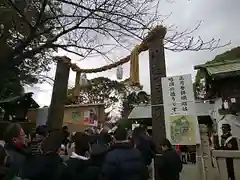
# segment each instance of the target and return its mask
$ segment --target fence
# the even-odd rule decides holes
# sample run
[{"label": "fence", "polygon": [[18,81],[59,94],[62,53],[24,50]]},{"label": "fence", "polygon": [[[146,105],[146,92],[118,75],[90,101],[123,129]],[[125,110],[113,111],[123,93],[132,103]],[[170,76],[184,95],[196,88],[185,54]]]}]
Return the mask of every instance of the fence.
[{"label": "fence", "polygon": [[228,180],[228,175],[227,170],[226,159],[229,158],[233,158],[233,162],[235,178],[236,180],[240,180],[240,173],[239,169],[240,165],[240,151],[235,151],[217,150],[213,150],[212,154],[215,159],[216,159],[217,171],[217,179],[222,180]]}]

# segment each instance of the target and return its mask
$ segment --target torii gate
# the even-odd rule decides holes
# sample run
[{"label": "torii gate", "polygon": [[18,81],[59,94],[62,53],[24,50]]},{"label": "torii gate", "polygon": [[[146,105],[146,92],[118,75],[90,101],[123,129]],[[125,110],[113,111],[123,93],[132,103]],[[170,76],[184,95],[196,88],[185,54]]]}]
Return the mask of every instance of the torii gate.
[{"label": "torii gate", "polygon": [[79,91],[79,82],[81,73],[95,73],[105,71],[119,66],[130,61],[131,65],[131,72],[130,79],[133,84],[139,83],[139,74],[138,55],[144,51],[149,50],[150,77],[151,91],[152,118],[152,125],[153,139],[156,144],[158,149],[160,149],[160,145],[159,141],[166,136],[165,130],[164,111],[163,106],[155,106],[159,104],[163,104],[161,78],[166,76],[165,59],[164,50],[164,46],[163,41],[166,34],[166,28],[162,26],[157,26],[145,37],[143,41],[140,45],[136,46],[132,53],[135,53],[136,58],[132,59],[132,54],[120,60],[115,63],[98,68],[94,69],[82,69],[75,64],[72,64],[70,59],[67,57],[56,57],[57,61],[58,59],[53,90],[51,103],[48,116],[48,124],[50,128],[61,128],[63,122],[64,110],[64,106],[66,98],[70,68],[77,73],[76,77],[74,93],[76,96]]}]

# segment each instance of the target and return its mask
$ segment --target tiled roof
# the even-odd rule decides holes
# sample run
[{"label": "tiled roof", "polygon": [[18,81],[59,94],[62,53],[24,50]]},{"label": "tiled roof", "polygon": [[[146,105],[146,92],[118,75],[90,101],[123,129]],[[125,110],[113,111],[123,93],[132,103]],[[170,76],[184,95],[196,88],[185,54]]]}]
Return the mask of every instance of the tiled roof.
[{"label": "tiled roof", "polygon": [[134,107],[134,108],[130,114],[128,118],[129,119],[145,119],[152,118],[151,106],[149,105],[141,105]]},{"label": "tiled roof", "polygon": [[239,75],[240,69],[240,60],[237,60],[233,61],[226,61],[219,63],[212,63],[200,65],[194,67],[194,69],[206,69],[209,75],[216,76],[226,74],[231,75],[229,76]]}]

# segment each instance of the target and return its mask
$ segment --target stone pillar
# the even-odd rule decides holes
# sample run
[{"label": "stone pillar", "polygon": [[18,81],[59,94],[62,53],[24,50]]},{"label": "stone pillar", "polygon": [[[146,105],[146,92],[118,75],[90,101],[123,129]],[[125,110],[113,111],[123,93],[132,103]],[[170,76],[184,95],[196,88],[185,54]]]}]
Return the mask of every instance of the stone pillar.
[{"label": "stone pillar", "polygon": [[201,143],[200,145],[197,145],[197,164],[199,175],[199,180],[213,180],[214,178],[214,170],[212,166],[210,147],[209,144],[208,129],[206,125],[201,124],[199,127],[200,127],[200,131]]},{"label": "stone pillar", "polygon": [[152,31],[147,38],[148,38],[149,56],[150,79],[151,89],[151,94],[152,116],[152,131],[153,139],[159,151],[160,149],[160,140],[166,137],[165,128],[164,110],[163,106],[162,85],[161,80],[162,82],[162,77],[166,77],[165,57],[163,40],[165,36],[166,32],[165,28],[160,26],[159,28],[156,28],[156,31]]},{"label": "stone pillar", "polygon": [[[163,41],[166,34],[166,30],[163,26],[159,26],[151,32],[147,37],[147,42],[149,49],[149,62],[150,74],[151,94],[152,116],[152,136],[155,143],[158,151],[161,152],[161,148],[160,143],[161,139],[165,138],[166,136],[165,124],[164,113],[163,101],[162,88],[162,77],[166,77],[165,57],[164,50],[164,46]],[[157,156],[154,162],[155,172],[155,180],[161,179],[159,178],[157,174],[157,165],[159,160],[160,162],[161,158],[161,156]]]},{"label": "stone pillar", "polygon": [[69,58],[65,57],[61,57],[56,60],[58,60],[57,65],[55,76],[54,84],[53,89],[51,103],[48,113],[48,119],[47,123],[49,128],[53,128],[56,129],[61,128],[63,123],[64,109],[65,104],[67,96],[68,81],[69,77],[70,67],[69,65],[71,60]]}]

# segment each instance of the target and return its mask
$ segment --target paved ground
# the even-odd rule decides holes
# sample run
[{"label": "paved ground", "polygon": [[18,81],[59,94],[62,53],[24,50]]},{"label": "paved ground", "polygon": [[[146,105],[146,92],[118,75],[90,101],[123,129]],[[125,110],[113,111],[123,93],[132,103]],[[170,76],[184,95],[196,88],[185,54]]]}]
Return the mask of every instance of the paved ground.
[{"label": "paved ground", "polygon": [[197,170],[197,165],[187,164],[188,165],[183,165],[183,170],[180,176],[180,180],[198,180],[196,176],[197,176],[198,171]]},{"label": "paved ground", "polygon": [[[180,180],[201,180],[197,178],[200,176],[198,176],[197,165],[187,164],[188,165],[183,165],[183,169],[180,175]],[[154,180],[154,178],[152,179]]]}]

